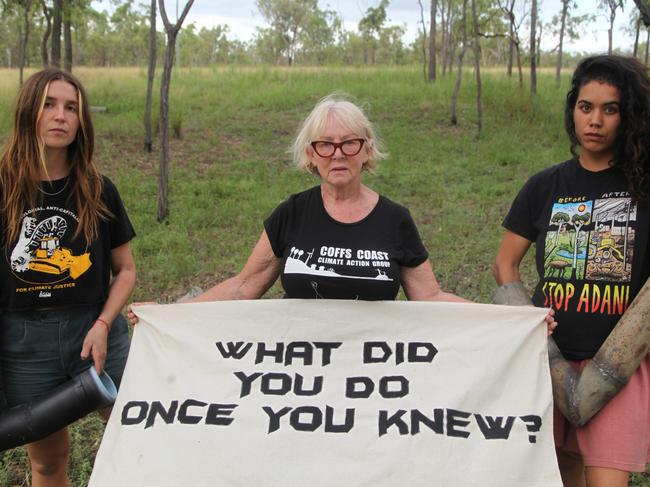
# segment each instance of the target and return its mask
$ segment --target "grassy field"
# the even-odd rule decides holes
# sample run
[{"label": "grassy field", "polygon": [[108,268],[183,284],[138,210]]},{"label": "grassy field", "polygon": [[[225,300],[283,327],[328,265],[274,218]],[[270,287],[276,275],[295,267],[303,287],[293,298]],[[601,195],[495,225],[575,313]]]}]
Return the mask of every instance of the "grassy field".
[{"label": "grassy field", "polygon": [[[501,233],[500,223],[520,185],[535,171],[569,157],[568,144],[563,131],[563,101],[566,87],[557,88],[551,74],[541,74],[536,98],[518,88],[517,81],[492,70],[484,75],[484,131],[478,138],[476,128],[475,87],[467,70],[459,104],[459,126],[449,124],[450,99],[454,80],[447,76],[434,84],[422,82],[421,68],[339,69],[231,68],[176,70],[172,82],[171,119],[173,133],[170,179],[170,219],[162,224],[156,223],[157,172],[158,154],[144,154],[142,119],[147,71],[140,69],[80,69],[75,72],[88,88],[92,104],[106,106],[109,111],[94,116],[97,136],[97,161],[101,170],[117,184],[138,234],[133,244],[138,270],[138,283],[133,300],[172,300],[194,285],[205,287],[238,272],[262,230],[262,220],[290,194],[317,184],[316,178],[291,168],[287,151],[297,127],[319,98],[338,89],[349,93],[364,103],[391,155],[374,175],[365,175],[365,182],[377,191],[409,207],[430,253],[433,267],[444,288],[470,299],[487,303],[494,287],[490,269]],[[101,434],[101,423],[95,418],[87,418],[72,427],[74,442],[71,470],[73,487],[86,485]],[[0,486],[28,485],[24,452],[19,448],[0,457]],[[4,138],[8,130],[10,108],[17,85],[17,73],[0,70],[0,138]],[[535,278],[531,258],[524,263],[525,282],[532,288]],[[650,487],[650,480],[636,476],[633,485]],[[266,296],[279,297],[282,290],[276,285]]]}]

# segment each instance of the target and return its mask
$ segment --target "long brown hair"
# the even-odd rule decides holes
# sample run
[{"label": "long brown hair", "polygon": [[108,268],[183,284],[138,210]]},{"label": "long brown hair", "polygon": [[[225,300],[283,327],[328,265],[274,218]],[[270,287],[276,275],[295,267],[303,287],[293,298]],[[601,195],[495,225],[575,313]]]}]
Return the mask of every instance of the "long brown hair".
[{"label": "long brown hair", "polygon": [[74,235],[75,239],[82,234],[88,246],[98,235],[99,219],[106,219],[113,216],[102,199],[102,178],[93,160],[94,142],[94,132],[87,95],[79,80],[71,74],[56,68],[49,68],[33,74],[22,86],[17,98],[14,114],[12,133],[6,142],[0,157],[0,187],[2,191],[1,211],[6,227],[2,244],[7,247],[18,237],[23,213],[38,206],[41,169],[47,174],[44,152],[44,143],[38,133],[38,123],[41,116],[50,83],[57,80],[65,81],[75,87],[77,93],[79,125],[74,141],[67,148],[68,163],[70,168],[68,179],[71,190],[68,199],[68,203],[75,203],[79,221]]}]

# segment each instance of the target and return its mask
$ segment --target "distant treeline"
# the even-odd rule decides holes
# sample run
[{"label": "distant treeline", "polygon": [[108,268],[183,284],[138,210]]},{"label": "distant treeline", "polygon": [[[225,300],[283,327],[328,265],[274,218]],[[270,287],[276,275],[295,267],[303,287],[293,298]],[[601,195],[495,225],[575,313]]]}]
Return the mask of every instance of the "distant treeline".
[{"label": "distant treeline", "polygon": [[[457,61],[457,54],[463,41],[462,0],[433,0],[433,8],[427,3],[418,26],[419,37],[411,42],[405,41],[406,25],[389,25],[386,11],[390,0],[379,0],[377,7],[369,7],[354,32],[345,28],[338,12],[321,9],[316,0],[257,0],[256,6],[266,21],[266,27],[259,28],[251,41],[236,40],[227,24],[198,29],[193,23],[186,24],[178,36],[176,66],[204,66],[216,64],[329,65],[398,65],[420,63],[431,58],[429,52],[433,44],[439,73],[450,71]],[[51,64],[97,66],[146,66],[148,59],[149,3],[138,3],[133,0],[111,1],[115,8],[112,14],[92,8],[90,0],[0,0],[0,67],[32,67]],[[511,65],[518,50],[521,64],[530,62],[530,34],[531,2],[522,0],[481,0],[477,2],[482,65]],[[537,65],[555,66],[561,49],[560,38],[565,45],[590,30],[594,15],[573,16],[574,2],[563,0],[564,9],[548,22],[537,20]],[[614,32],[614,49],[643,57],[647,49],[647,31],[638,14],[631,14],[629,30],[636,35],[635,45],[619,45]],[[164,56],[165,36],[158,25],[158,61]],[[582,54],[565,54],[560,58],[562,65],[571,66]],[[557,46],[547,51],[539,49],[542,39],[553,39]],[[635,11],[635,3],[621,1],[626,13]],[[432,13],[435,20],[434,43],[430,42]],[[602,14],[612,14],[604,1]],[[464,20],[469,27],[471,18]],[[464,62],[472,63],[471,57]]]}]

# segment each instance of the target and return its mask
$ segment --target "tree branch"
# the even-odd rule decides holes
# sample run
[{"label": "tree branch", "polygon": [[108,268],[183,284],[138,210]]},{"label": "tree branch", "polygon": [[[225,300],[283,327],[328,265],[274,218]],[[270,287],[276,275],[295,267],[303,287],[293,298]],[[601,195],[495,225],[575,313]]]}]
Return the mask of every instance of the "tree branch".
[{"label": "tree branch", "polygon": [[650,28],[650,4],[643,0],[633,0],[636,5],[641,13],[641,17],[643,22],[646,27]]}]

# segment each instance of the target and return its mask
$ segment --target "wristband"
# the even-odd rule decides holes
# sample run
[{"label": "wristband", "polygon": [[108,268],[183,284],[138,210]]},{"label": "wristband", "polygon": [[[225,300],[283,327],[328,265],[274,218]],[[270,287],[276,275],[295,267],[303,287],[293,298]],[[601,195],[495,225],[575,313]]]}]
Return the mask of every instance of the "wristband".
[{"label": "wristband", "polygon": [[99,322],[104,325],[109,333],[110,333],[111,329],[111,325],[106,321],[98,317],[97,319],[96,317],[95,323]]}]

